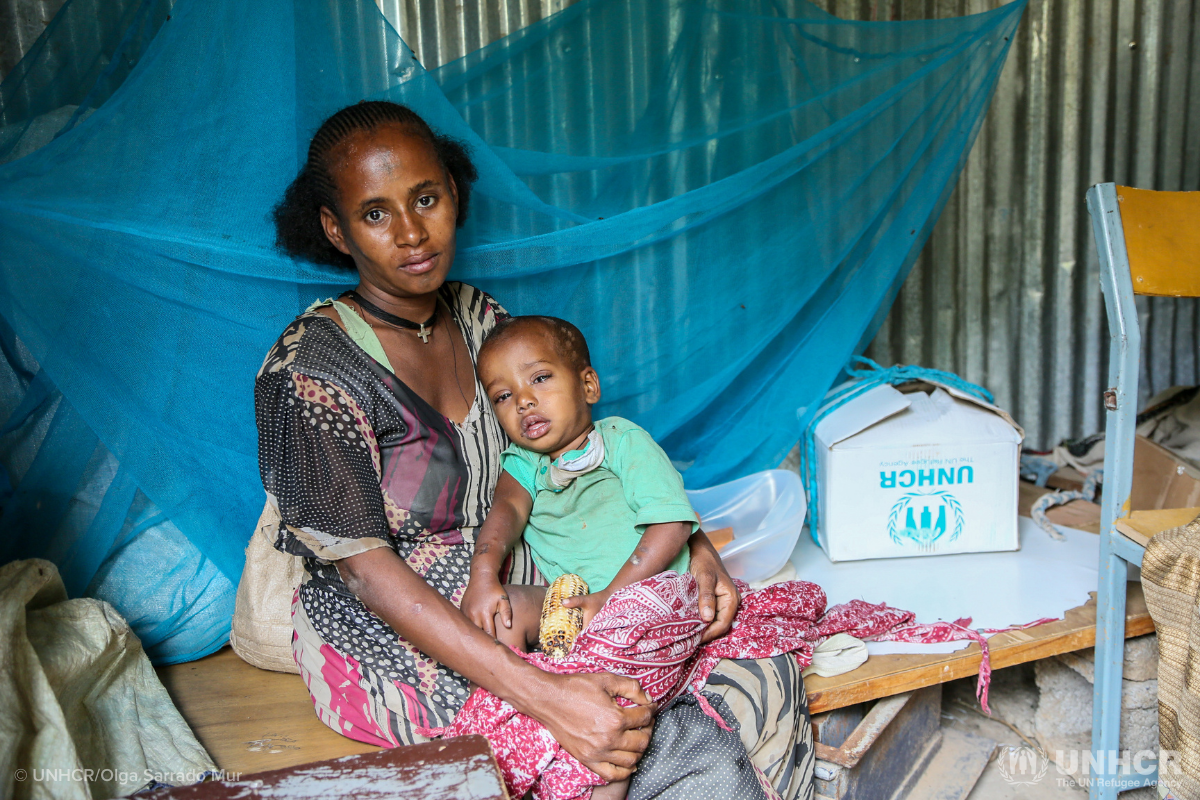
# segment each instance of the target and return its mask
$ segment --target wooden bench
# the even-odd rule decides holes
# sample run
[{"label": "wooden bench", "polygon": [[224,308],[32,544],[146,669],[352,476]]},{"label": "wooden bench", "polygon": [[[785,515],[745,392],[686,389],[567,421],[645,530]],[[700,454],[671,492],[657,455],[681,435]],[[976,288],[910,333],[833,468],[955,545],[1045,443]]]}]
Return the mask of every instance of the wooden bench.
[{"label": "wooden bench", "polygon": [[[827,711],[977,674],[982,656],[979,645],[972,643],[969,647],[949,654],[874,656],[856,670],[830,678],[811,677],[804,680],[812,714]],[[1029,629],[998,634],[988,639],[993,670],[1091,647],[1095,641],[1095,595],[1087,603],[1069,610],[1063,619]],[[1052,522],[1095,533],[1099,533],[1100,509],[1095,503],[1077,500],[1049,511],[1047,515]],[[1127,585],[1126,639],[1155,631],[1139,583],[1132,582]],[[1026,517],[1035,499],[1051,491],[1022,481],[1020,485],[1019,513]],[[1134,519],[1140,514],[1152,515],[1160,512],[1135,512]]]},{"label": "wooden bench", "polygon": [[[228,648],[198,661],[158,669],[159,676],[184,717],[221,769],[249,773],[378,750],[334,733],[317,719],[303,682],[297,675],[269,672],[247,665]],[[981,657],[979,646],[975,644],[950,654],[876,656],[852,672],[832,678],[811,677],[805,680],[812,714],[977,674]],[[1066,613],[1065,619],[1026,630],[998,634],[990,639],[992,667],[996,669],[1091,647],[1095,636],[1095,599]],[[1056,523],[1099,532],[1099,509],[1095,504],[1079,501],[1051,510],[1047,516]],[[1126,637],[1138,636],[1154,631],[1139,583],[1128,584]],[[1050,490],[1022,483],[1020,508],[1025,516],[1034,499]],[[1144,521],[1135,514],[1133,521]]]}]

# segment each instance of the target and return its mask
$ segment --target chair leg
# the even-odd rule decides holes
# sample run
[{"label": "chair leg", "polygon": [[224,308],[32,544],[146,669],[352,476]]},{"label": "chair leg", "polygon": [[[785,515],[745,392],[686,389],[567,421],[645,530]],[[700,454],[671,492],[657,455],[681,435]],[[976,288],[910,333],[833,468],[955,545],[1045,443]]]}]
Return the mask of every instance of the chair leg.
[{"label": "chair leg", "polygon": [[1119,749],[1125,623],[1127,568],[1124,560],[1111,552],[1107,542],[1102,542],[1099,569],[1095,654],[1092,765],[1089,800],[1115,800],[1117,793],[1116,777],[1118,770],[1116,765]]}]

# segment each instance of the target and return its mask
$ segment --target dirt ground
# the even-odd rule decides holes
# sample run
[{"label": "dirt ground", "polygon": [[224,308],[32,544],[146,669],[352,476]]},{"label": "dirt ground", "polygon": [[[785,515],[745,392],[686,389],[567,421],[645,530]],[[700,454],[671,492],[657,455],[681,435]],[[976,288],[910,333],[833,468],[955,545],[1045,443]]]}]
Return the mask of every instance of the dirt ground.
[{"label": "dirt ground", "polygon": [[[951,682],[945,685],[943,694],[942,723],[944,729],[953,729],[987,737],[998,742],[1001,746],[1024,747],[1036,744],[1032,724],[1039,696],[1031,665],[996,671],[993,675],[990,703],[993,713],[991,719],[983,714],[974,696],[975,678]],[[967,800],[1087,800],[1087,791],[1050,761],[1044,776],[1039,780],[1022,784],[1007,780],[998,763],[1000,747],[969,796]],[[1157,791],[1147,788],[1120,794],[1120,800],[1157,800]]]}]

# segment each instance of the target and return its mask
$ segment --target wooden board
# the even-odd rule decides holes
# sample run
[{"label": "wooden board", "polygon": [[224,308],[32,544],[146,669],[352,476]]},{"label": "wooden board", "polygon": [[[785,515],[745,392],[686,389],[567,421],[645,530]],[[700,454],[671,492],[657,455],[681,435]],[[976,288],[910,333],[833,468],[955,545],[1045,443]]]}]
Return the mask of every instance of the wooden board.
[{"label": "wooden board", "polygon": [[299,766],[169,789],[155,793],[154,800],[333,800],[341,798],[360,800],[396,800],[400,798],[421,798],[425,800],[509,800],[509,796],[487,740],[483,736],[471,735],[448,740],[395,748]]},{"label": "wooden board", "polygon": [[223,771],[243,774],[271,770],[327,759],[377,751],[381,749],[348,739],[329,729],[318,719],[304,683],[299,675],[266,671],[246,664],[229,647],[195,662],[158,668],[158,675],[179,710],[199,740]]},{"label": "wooden board", "polygon": [[[848,673],[830,678],[815,676],[804,678],[812,714],[978,674],[981,657],[979,645],[972,643],[968,648],[949,654],[873,656],[862,666]],[[1067,611],[1065,619],[1026,630],[998,634],[989,640],[992,670],[1094,646],[1095,639],[1095,596],[1088,603]],[[1154,632],[1139,582],[1128,583],[1126,626],[1126,638]]]},{"label": "wooden board", "polygon": [[1138,511],[1133,511],[1128,517],[1117,520],[1115,524],[1117,530],[1143,547],[1148,546],[1150,538],[1158,533],[1188,524],[1200,516],[1200,506],[1190,508],[1174,508]]},{"label": "wooden board", "polygon": [[[1047,511],[1047,517],[1052,523],[1098,534],[1100,529],[1100,506],[1095,503],[1082,500],[1075,500],[1060,506],[1053,507]],[[1019,481],[1018,514],[1029,517],[1032,504],[1041,497],[1055,490],[1050,488],[1040,487],[1025,481]]]},{"label": "wooden board", "polygon": [[1134,448],[1134,466],[1131,487],[1130,508],[1138,510],[1157,509],[1173,509],[1200,506],[1200,470],[1185,462],[1166,448],[1141,436],[1136,436]]}]

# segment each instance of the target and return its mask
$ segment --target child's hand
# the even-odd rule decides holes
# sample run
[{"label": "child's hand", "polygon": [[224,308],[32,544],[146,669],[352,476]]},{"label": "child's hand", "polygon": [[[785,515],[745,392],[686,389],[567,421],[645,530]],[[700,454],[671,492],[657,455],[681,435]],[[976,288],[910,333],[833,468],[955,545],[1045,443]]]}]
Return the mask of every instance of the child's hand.
[{"label": "child's hand", "polygon": [[487,579],[478,575],[472,575],[460,604],[460,610],[475,624],[493,637],[498,636],[495,621],[496,615],[500,616],[501,623],[507,628],[511,628],[513,614],[510,601],[504,588],[496,578]]},{"label": "child's hand", "polygon": [[604,605],[612,594],[611,588],[602,591],[564,599],[562,605],[568,608],[580,608],[583,613],[583,629],[586,630],[592,619]]}]

